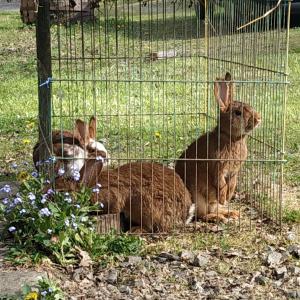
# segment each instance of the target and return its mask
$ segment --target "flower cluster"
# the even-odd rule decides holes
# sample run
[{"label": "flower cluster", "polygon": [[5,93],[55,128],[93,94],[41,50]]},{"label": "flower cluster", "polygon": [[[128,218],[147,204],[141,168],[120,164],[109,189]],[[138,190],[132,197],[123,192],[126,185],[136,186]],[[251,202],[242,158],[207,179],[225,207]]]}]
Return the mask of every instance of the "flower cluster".
[{"label": "flower cluster", "polygon": [[6,233],[12,236],[17,243],[28,249],[43,249],[47,253],[52,253],[55,260],[65,264],[69,253],[75,250],[71,249],[79,242],[81,247],[87,247],[93,239],[89,236],[94,232],[93,218],[88,214],[92,211],[99,210],[99,207],[90,204],[91,194],[91,190],[84,188],[79,192],[70,193],[56,192],[54,189],[46,188],[47,182],[42,176],[32,176],[27,182],[22,184],[18,193],[14,196],[10,185],[5,185],[1,190],[6,196],[0,203],[0,218],[4,219],[6,226]]}]

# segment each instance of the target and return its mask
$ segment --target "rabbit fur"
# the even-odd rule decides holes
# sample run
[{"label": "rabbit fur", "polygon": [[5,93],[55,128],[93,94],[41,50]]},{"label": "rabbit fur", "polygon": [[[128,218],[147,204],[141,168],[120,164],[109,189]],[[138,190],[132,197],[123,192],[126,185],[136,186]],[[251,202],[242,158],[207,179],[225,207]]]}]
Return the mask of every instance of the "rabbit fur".
[{"label": "rabbit fur", "polygon": [[[236,187],[238,173],[242,164],[247,159],[247,146],[246,141],[249,134],[261,122],[260,115],[251,106],[245,103],[233,100],[233,84],[230,73],[226,73],[225,78],[221,79],[217,78],[214,84],[214,95],[220,109],[220,116],[217,126],[210,132],[203,134],[186,149],[175,163],[175,169],[182,179],[191,193],[192,199],[196,206],[196,217],[209,221],[222,221],[226,222],[228,217],[235,218],[239,218],[239,212],[234,210],[230,210],[220,207],[219,204],[223,205],[232,198]],[[199,159],[197,162],[193,159]]]},{"label": "rabbit fur", "polygon": [[102,171],[102,161],[96,161],[92,159],[88,159],[86,164],[82,171],[81,183],[67,182],[56,180],[56,190],[78,190],[81,184],[91,187],[101,184],[100,193],[93,193],[92,200],[95,203],[100,202],[103,206],[103,213],[122,213],[129,222],[132,227],[139,227],[144,232],[167,232],[179,225],[183,225],[188,223],[194,218],[194,206],[192,203],[190,194],[183,183],[180,177],[171,169],[161,164],[148,162],[133,162],[125,164],[115,169]]}]

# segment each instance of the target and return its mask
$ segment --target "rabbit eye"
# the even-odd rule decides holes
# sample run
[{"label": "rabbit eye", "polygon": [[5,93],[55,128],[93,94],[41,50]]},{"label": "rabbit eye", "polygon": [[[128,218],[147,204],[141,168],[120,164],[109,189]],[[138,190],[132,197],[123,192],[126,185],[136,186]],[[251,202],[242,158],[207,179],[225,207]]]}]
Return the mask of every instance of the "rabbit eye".
[{"label": "rabbit eye", "polygon": [[235,113],[236,116],[241,116],[241,111],[236,110]]}]

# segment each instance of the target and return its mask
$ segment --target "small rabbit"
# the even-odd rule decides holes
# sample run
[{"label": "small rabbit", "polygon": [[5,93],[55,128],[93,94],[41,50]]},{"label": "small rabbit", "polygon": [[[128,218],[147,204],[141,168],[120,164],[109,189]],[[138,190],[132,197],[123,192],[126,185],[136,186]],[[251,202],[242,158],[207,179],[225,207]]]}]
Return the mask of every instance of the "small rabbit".
[{"label": "small rabbit", "polygon": [[196,216],[209,221],[221,221],[226,222],[228,217],[237,218],[240,216],[238,211],[218,207],[218,204],[223,204],[231,199],[235,190],[237,182],[237,176],[242,164],[247,159],[247,149],[246,140],[251,131],[260,124],[261,120],[260,116],[252,107],[247,104],[233,100],[233,84],[230,73],[226,73],[225,78],[221,80],[217,78],[214,84],[214,95],[220,109],[220,116],[218,124],[211,132],[203,134],[195,141],[181,154],[180,159],[175,162],[175,169],[182,179],[191,193],[192,199],[196,206]]},{"label": "small rabbit", "polygon": [[92,200],[95,203],[99,202],[103,204],[103,213],[122,213],[133,227],[138,227],[144,232],[166,232],[178,225],[188,224],[194,218],[194,205],[191,200],[190,194],[183,183],[180,177],[171,169],[161,164],[148,162],[136,162],[128,163],[112,170],[102,170],[102,162],[92,159],[88,159],[85,166],[81,170],[81,183],[69,182],[65,182],[61,180],[56,181],[56,190],[71,191],[78,190],[81,184],[98,189],[97,183],[99,187],[99,192],[94,193]]},{"label": "small rabbit", "polygon": [[[56,165],[56,169],[63,167],[66,173],[66,176],[70,176],[74,170],[80,171],[84,164],[84,159],[89,156],[89,152],[99,151],[103,157],[108,158],[108,153],[103,144],[96,141],[96,118],[92,117],[90,120],[89,125],[80,119],[76,120],[75,125],[74,131],[66,131],[54,130],[52,134],[53,154],[58,157],[62,157],[66,159],[60,161]],[[39,153],[40,141],[35,146],[33,150],[33,158],[34,164],[39,171]]]}]

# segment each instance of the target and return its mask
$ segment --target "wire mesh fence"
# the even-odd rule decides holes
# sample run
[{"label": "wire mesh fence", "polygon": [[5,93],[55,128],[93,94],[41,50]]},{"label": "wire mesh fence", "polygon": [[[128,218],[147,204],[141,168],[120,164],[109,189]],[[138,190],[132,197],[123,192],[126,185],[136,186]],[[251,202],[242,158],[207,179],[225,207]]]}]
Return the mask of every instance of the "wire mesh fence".
[{"label": "wire mesh fence", "polygon": [[[67,162],[76,167],[83,183],[96,189],[93,200],[104,203],[103,213],[121,213],[128,229],[132,230],[136,227],[148,232],[163,232],[178,228],[184,231],[200,226],[198,221],[186,226],[186,219],[192,220],[193,208],[198,214],[195,219],[210,221],[224,222],[231,218],[235,219],[235,226],[250,226],[266,218],[280,225],[281,215],[283,178],[285,110],[287,83],[287,66],[289,1],[230,0],[218,1],[174,1],[160,0],[138,1],[123,0],[94,2],[89,18],[85,14],[78,18],[78,11],[69,10],[63,15],[56,15],[55,24],[51,26],[51,86],[40,86],[51,94],[51,127],[58,130],[52,150],[65,169],[69,167]],[[65,181],[55,183],[62,189],[76,189],[78,184]],[[202,137],[193,155],[184,150],[201,136]],[[74,121],[79,118],[87,124],[93,115],[97,121],[88,128]],[[247,145],[248,155],[239,149],[234,156],[232,150]],[[71,143],[64,137],[67,129],[73,134]],[[176,165],[183,163],[184,171],[178,175]],[[254,113],[246,117],[252,108],[260,114],[259,121]],[[226,106],[223,111],[217,95]],[[201,204],[206,212],[199,215]],[[223,182],[228,190],[221,200],[224,191]],[[240,101],[238,112],[234,100]],[[225,112],[230,123],[224,123]],[[212,130],[216,132],[215,140],[211,135]],[[77,18],[72,20],[72,13],[77,14]],[[223,77],[229,71],[230,77]],[[253,129],[261,121],[260,127]],[[269,11],[267,16],[259,18]]]}]

